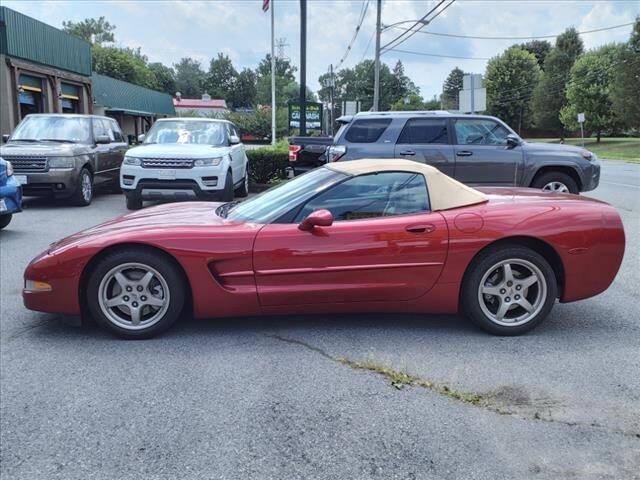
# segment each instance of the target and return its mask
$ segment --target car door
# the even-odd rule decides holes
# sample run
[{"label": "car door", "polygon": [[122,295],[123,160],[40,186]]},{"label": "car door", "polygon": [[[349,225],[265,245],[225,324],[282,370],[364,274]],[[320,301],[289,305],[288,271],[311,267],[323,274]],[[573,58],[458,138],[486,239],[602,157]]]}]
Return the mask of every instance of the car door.
[{"label": "car door", "polygon": [[523,166],[523,152],[521,146],[508,146],[506,136],[513,133],[496,121],[488,118],[460,118],[452,120],[455,143],[454,147],[455,155],[455,178],[464,183],[472,185],[485,185],[512,186],[516,184],[517,177],[521,174]]},{"label": "car door", "polygon": [[448,175],[453,177],[455,170],[454,150],[451,144],[448,128],[448,118],[418,118],[408,119],[395,145],[395,158],[404,158],[431,165]]},{"label": "car door", "polygon": [[[448,247],[448,229],[444,218],[438,213],[430,212],[426,183],[423,175],[409,172],[383,172],[350,178],[320,193],[300,207],[291,223],[276,223],[267,225],[258,233],[254,246],[254,266],[260,302],[264,306],[315,304],[338,302],[401,301],[420,297],[434,285],[442,270]],[[335,221],[330,227],[315,227],[311,232],[298,229],[298,223],[312,212],[322,208],[331,210]]]},{"label": "car door", "polygon": [[111,146],[111,166],[113,169],[115,177],[118,177],[120,167],[123,161],[126,152],[128,148],[128,144],[116,120],[112,119],[109,121],[113,139]]},{"label": "car door", "polygon": [[[111,143],[104,144],[96,143],[93,149],[95,165],[94,178],[95,182],[101,182],[109,179],[109,171],[112,167]],[[107,122],[100,118],[92,118],[93,135],[94,141],[101,136],[106,136],[112,139],[112,133]]]},{"label": "car door", "polygon": [[[243,143],[232,144],[229,142],[233,176],[233,180],[234,184],[239,183],[244,177],[245,164],[244,160],[245,156],[244,147]],[[227,123],[227,133],[229,139],[232,135],[238,138],[239,137],[235,128],[231,123]]]}]

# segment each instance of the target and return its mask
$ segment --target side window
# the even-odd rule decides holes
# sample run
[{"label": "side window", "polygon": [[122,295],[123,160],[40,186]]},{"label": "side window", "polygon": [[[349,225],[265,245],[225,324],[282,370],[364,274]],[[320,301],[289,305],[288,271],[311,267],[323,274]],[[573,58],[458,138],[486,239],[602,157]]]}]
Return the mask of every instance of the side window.
[{"label": "side window", "polygon": [[389,125],[391,123],[391,119],[364,119],[360,120],[357,120],[352,123],[346,133],[345,138],[348,142],[355,143],[373,143],[377,141]]},{"label": "side window", "polygon": [[125,142],[124,137],[121,131],[119,126],[115,120],[111,120],[110,124],[112,132],[113,132],[113,136],[116,142]]},{"label": "side window", "polygon": [[462,145],[506,145],[506,137],[510,132],[505,128],[496,122],[488,119],[458,119],[454,121],[457,144]]},{"label": "side window", "polygon": [[294,221],[299,222],[315,210],[324,209],[331,211],[335,221],[352,220],[428,212],[430,208],[426,183],[423,175],[409,172],[386,172],[382,173],[363,175],[351,178],[329,189],[308,201],[298,213]]},{"label": "side window", "polygon": [[407,121],[397,142],[399,144],[449,144],[447,125],[447,119],[412,118]]},{"label": "side window", "polygon": [[109,137],[112,142],[114,140],[112,131],[109,125],[109,122],[102,119],[97,118],[93,118],[92,121],[94,134],[94,138],[97,138],[99,136],[105,136]]}]

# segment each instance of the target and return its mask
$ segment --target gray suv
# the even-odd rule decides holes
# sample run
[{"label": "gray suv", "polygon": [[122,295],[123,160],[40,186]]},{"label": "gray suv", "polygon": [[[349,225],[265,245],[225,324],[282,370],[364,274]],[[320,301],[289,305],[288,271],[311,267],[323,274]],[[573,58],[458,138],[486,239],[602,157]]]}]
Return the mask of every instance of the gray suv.
[{"label": "gray suv", "polygon": [[24,195],[42,196],[46,195],[58,198],[71,198],[74,203],[81,206],[89,205],[93,199],[94,185],[109,182],[116,190],[119,186],[119,170],[128,145],[116,121],[109,117],[93,115],[65,114],[32,114],[24,118],[10,136],[3,136],[3,140],[6,144],[0,147],[0,156],[12,163],[15,177],[22,186]]},{"label": "gray suv", "polygon": [[342,126],[335,137],[334,143],[326,150],[327,161],[341,161],[365,158],[405,158],[432,165],[454,178],[469,185],[486,186],[522,186],[562,192],[578,193],[595,189],[599,184],[600,164],[595,154],[582,148],[566,145],[525,142],[505,123],[494,117],[478,115],[451,114],[447,112],[432,111],[428,112],[368,112],[340,118]]}]

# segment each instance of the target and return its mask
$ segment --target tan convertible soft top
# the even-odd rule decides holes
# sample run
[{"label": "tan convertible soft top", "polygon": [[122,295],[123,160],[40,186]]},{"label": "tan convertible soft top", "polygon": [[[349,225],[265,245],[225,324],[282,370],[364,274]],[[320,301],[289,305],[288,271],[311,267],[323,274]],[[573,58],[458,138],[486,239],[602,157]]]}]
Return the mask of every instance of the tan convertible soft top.
[{"label": "tan convertible soft top", "polygon": [[487,197],[482,193],[451,178],[432,166],[408,160],[398,159],[363,159],[325,164],[329,168],[350,175],[357,175],[387,171],[398,171],[419,173],[425,176],[429,193],[431,209],[433,211],[444,210],[476,204],[487,201]]}]

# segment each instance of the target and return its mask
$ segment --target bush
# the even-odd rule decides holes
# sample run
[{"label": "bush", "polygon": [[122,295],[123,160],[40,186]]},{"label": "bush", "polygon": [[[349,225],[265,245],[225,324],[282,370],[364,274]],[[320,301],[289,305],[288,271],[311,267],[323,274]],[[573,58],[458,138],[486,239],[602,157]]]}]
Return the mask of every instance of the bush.
[{"label": "bush", "polygon": [[273,146],[268,146],[247,150],[246,153],[249,161],[248,165],[249,177],[251,182],[259,184],[266,184],[276,180],[286,178],[286,169],[289,165],[288,156],[288,142],[282,141]]}]

